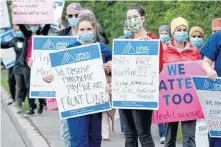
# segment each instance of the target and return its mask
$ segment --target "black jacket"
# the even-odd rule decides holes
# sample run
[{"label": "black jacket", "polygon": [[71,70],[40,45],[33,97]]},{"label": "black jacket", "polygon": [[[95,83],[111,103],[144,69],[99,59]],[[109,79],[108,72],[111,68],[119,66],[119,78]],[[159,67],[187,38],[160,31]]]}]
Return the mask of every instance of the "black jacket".
[{"label": "black jacket", "polygon": [[20,38],[14,37],[16,38],[14,38],[11,40],[6,42],[2,42],[1,44],[1,48],[3,49],[7,49],[13,47],[16,54],[16,60],[15,64],[13,68],[13,72],[18,74],[22,74],[23,62],[22,53],[25,49],[26,51],[27,46],[27,42],[26,39]]},{"label": "black jacket", "polygon": [[[26,43],[28,43],[28,40],[31,39],[32,35],[32,32],[26,28],[26,26],[22,24],[20,24],[18,25],[20,29],[24,35],[25,39],[27,40]],[[41,29],[40,27],[39,30],[35,33],[38,35],[47,35],[50,29],[50,24],[46,24],[42,30]],[[24,50],[22,52],[21,59],[22,57],[21,61],[22,59],[22,64],[24,65],[26,64],[25,59],[27,55],[28,46],[28,44],[26,48],[24,48]]]}]

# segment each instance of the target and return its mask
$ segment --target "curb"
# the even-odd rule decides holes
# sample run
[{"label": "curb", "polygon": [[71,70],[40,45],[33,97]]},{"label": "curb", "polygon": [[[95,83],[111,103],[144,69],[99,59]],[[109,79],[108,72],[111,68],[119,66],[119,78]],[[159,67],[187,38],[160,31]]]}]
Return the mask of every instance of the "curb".
[{"label": "curb", "polygon": [[1,89],[1,99],[2,105],[5,110],[9,115],[13,123],[17,129],[19,133],[23,139],[27,147],[50,147],[47,143],[45,139],[37,132],[35,128],[23,115],[19,114],[17,114],[18,109],[16,107],[10,106],[7,105],[7,101],[9,98],[9,96],[6,91],[2,88]]}]

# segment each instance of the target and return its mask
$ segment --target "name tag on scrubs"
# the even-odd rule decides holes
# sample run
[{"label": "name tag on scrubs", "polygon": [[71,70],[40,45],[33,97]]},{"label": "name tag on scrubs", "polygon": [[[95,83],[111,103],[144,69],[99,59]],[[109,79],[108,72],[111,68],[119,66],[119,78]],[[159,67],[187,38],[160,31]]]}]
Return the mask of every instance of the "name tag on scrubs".
[{"label": "name tag on scrubs", "polygon": [[22,42],[17,42],[17,48],[22,48],[23,44]]}]

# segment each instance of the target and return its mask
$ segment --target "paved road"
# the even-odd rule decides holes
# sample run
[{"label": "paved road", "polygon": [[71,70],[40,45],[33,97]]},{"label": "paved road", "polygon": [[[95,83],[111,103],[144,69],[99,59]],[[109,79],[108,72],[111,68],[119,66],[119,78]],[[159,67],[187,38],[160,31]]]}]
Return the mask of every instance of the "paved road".
[{"label": "paved road", "polygon": [[2,105],[1,106],[1,146],[4,147],[27,147],[24,143],[20,135],[16,129],[9,116],[4,109]]}]

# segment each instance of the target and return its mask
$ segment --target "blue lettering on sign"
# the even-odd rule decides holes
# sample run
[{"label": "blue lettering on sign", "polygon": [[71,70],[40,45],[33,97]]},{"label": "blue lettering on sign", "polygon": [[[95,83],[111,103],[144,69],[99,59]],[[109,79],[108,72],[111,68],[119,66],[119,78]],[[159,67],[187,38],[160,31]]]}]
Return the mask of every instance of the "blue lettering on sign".
[{"label": "blue lettering on sign", "polygon": [[66,49],[68,45],[73,44],[77,39],[76,37],[70,36],[61,37],[59,36],[47,37],[43,36],[45,37],[41,37],[37,36],[39,37],[33,37],[33,49],[36,50],[57,50]]},{"label": "blue lettering on sign", "polygon": [[[167,80],[161,80],[159,85],[159,89],[162,90],[168,91],[169,90],[174,90],[191,89],[192,87],[191,82],[191,78],[184,78],[178,77],[176,78],[172,78]],[[183,102],[187,104],[188,104],[192,103],[193,99],[193,96],[189,93],[187,93],[183,95],[179,94],[172,94],[174,95],[167,94],[163,95],[163,99],[165,100],[166,105],[173,104],[178,105],[182,103]],[[167,70],[169,75],[184,75],[185,73],[184,64],[169,64],[171,65],[167,65]],[[175,89],[176,88],[178,89]]]},{"label": "blue lettering on sign", "polygon": [[[193,96],[189,93],[187,93],[183,95],[179,94],[175,94],[171,96],[172,95],[167,94],[163,95],[163,97],[165,101],[166,105],[168,105],[172,103],[173,104],[178,105],[182,103],[182,101],[187,104],[188,104],[192,103],[193,99]],[[173,101],[170,101],[170,97],[172,100]]]},{"label": "blue lettering on sign", "polygon": [[93,45],[85,46],[80,46],[72,48],[69,49],[69,50],[57,52],[55,53],[51,53],[49,54],[51,63],[51,66],[54,67],[68,64],[80,62],[90,60],[97,59],[101,57],[101,53],[100,51],[99,44],[91,44]]},{"label": "blue lettering on sign", "polygon": [[169,75],[177,75],[177,67],[178,69],[178,74],[181,75],[185,74],[184,68],[184,64],[169,64],[171,65],[167,65],[167,67]]},{"label": "blue lettering on sign", "polygon": [[114,40],[114,45],[113,54],[116,55],[159,55],[159,41],[157,40],[139,41],[140,40]]}]

